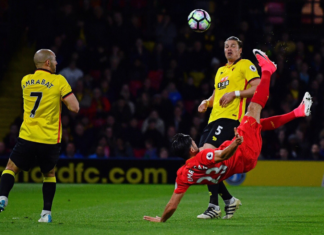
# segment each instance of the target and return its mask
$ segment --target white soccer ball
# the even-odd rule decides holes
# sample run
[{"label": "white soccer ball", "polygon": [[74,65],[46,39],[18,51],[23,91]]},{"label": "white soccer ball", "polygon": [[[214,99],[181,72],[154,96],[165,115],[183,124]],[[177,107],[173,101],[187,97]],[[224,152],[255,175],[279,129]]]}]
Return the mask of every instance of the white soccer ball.
[{"label": "white soccer ball", "polygon": [[211,18],[209,14],[204,10],[200,9],[195,9],[189,14],[188,19],[188,24],[190,28],[196,32],[197,32],[201,33],[207,31],[211,24]]}]

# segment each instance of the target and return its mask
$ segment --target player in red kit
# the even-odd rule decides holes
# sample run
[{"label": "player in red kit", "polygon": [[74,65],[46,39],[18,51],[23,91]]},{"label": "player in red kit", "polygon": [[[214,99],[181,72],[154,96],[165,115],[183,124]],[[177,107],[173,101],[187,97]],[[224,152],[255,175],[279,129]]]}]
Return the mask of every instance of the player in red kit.
[{"label": "player in red kit", "polygon": [[178,156],[188,159],[185,164],[178,170],[175,189],[173,194],[163,213],[162,217],[154,217],[144,216],[144,219],[153,222],[164,222],[172,216],[186,191],[192,184],[216,184],[235,174],[247,172],[251,170],[256,166],[258,157],[260,154],[262,145],[261,130],[271,130],[276,128],[297,117],[308,116],[310,113],[310,109],[312,102],[309,93],[305,94],[303,101],[299,107],[290,113],[283,115],[260,120],[260,114],[268,99],[270,82],[271,75],[276,71],[276,65],[268,59],[265,53],[254,48],[253,52],[257,59],[262,70],[262,76],[261,81],[254,94],[247,112],[238,128],[234,128],[235,137],[230,141],[225,141],[219,148],[213,149],[199,149],[190,136],[179,133],[173,138],[172,147],[174,153]]}]

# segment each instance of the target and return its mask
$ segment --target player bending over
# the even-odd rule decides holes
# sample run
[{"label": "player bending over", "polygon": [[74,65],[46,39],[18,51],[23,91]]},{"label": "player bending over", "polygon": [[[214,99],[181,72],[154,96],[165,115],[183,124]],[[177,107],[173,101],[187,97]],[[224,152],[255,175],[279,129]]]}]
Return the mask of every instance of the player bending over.
[{"label": "player bending over", "polygon": [[[219,148],[199,150],[196,144],[190,136],[179,133],[173,138],[172,145],[172,149],[176,155],[188,159],[185,164],[178,170],[175,189],[173,194],[164,211],[162,217],[156,217],[144,216],[144,219],[153,222],[165,222],[172,216],[185,193],[190,186],[196,184],[216,184],[226,179],[235,174],[248,172],[256,166],[258,158],[260,154],[262,145],[261,130],[263,129],[260,123],[260,114],[268,99],[270,82],[271,75],[276,71],[276,65],[268,59],[265,53],[259,50],[254,49],[253,52],[257,59],[262,70],[262,76],[261,81],[254,94],[247,112],[238,128],[234,128],[235,137],[230,141],[225,141]],[[297,109],[288,114],[265,119],[261,122],[264,126],[264,130],[270,130],[276,128],[292,119],[296,117],[308,116],[310,113],[310,109],[312,102],[309,93],[306,93],[302,103]]]},{"label": "player bending over", "polygon": [[24,120],[21,126],[18,140],[11,154],[5,170],[2,173],[0,184],[0,212],[3,211],[8,204],[8,199],[9,193],[14,185],[15,177],[21,170],[27,171],[33,166],[35,162],[39,165],[44,177],[43,184],[43,199],[44,205],[41,213],[41,217],[37,222],[52,222],[51,211],[52,204],[56,189],[55,167],[59,157],[61,145],[62,132],[61,119],[61,100],[67,105],[68,109],[76,113],[79,111],[79,103],[74,95],[70,86],[65,78],[61,75],[55,75],[57,62],[55,55],[51,50],[41,49],[34,54],[34,62],[37,68],[34,74],[27,75],[22,79],[21,84],[23,92],[24,106]]}]

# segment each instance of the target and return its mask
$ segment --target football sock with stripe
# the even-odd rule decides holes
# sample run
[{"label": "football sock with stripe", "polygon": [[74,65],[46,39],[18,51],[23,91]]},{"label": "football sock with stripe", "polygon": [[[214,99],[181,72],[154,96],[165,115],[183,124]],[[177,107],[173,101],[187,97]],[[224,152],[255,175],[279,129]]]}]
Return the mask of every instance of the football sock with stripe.
[{"label": "football sock with stripe", "polygon": [[215,185],[208,185],[207,184],[210,195],[210,200],[209,202],[215,205],[219,205],[218,202],[218,193],[219,185],[217,184],[213,184]]},{"label": "football sock with stripe", "polygon": [[265,118],[260,120],[260,124],[262,125],[262,131],[274,130],[274,129],[278,128],[283,125],[291,121],[296,118],[294,111],[291,112],[283,115],[280,115],[267,118]]},{"label": "football sock with stripe", "polygon": [[9,170],[4,170],[1,177],[0,184],[0,196],[4,196],[8,198],[9,193],[13,187],[15,180],[15,173],[13,171]]},{"label": "football sock with stripe", "polygon": [[224,200],[225,205],[227,206],[235,202],[235,198],[233,197],[229,198],[231,199]]},{"label": "football sock with stripe", "polygon": [[224,201],[232,198],[232,196],[229,192],[225,186],[223,181],[219,183],[219,194],[222,198]]},{"label": "football sock with stripe", "polygon": [[262,72],[262,75],[260,83],[257,87],[255,92],[252,98],[251,102],[253,102],[259,104],[264,108],[269,97],[269,90],[271,77],[271,73],[270,72],[265,70],[265,71]]},{"label": "football sock with stripe", "polygon": [[214,208],[217,212],[218,210],[219,212],[220,208],[218,205],[215,205],[211,203],[209,203],[208,207]]},{"label": "football sock with stripe", "polygon": [[56,177],[44,177],[42,192],[43,190],[43,198],[44,204],[43,211],[51,211],[52,204],[54,197],[56,189]]}]

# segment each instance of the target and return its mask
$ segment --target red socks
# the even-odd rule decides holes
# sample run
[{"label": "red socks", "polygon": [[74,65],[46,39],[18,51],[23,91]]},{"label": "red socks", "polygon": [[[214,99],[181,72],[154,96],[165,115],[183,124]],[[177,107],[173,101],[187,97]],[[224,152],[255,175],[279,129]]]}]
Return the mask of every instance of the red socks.
[{"label": "red socks", "polygon": [[261,81],[256,90],[252,98],[251,102],[253,102],[259,104],[264,108],[265,105],[269,97],[269,92],[271,73],[268,71],[263,71],[262,74]]},{"label": "red socks", "polygon": [[265,118],[260,120],[260,124],[262,125],[262,131],[274,130],[274,129],[278,128],[283,125],[291,121],[296,118],[294,111],[291,112],[283,115],[282,115]]}]

